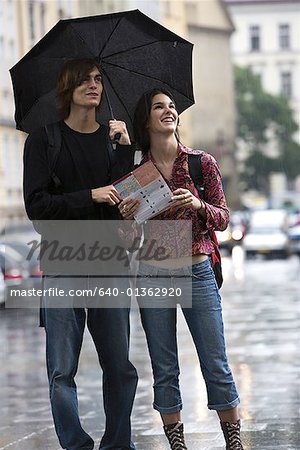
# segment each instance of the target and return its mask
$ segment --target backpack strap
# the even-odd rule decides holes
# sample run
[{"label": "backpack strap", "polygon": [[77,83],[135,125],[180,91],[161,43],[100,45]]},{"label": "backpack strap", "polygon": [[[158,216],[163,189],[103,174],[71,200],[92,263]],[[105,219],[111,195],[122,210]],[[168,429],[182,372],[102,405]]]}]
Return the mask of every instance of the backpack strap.
[{"label": "backpack strap", "polygon": [[200,150],[197,154],[188,154],[188,162],[189,172],[191,177],[198,192],[200,199],[204,200],[205,198],[205,190],[203,180],[203,174],[201,160],[202,156],[204,152]]},{"label": "backpack strap", "polygon": [[47,137],[48,142],[47,153],[48,166],[50,175],[56,189],[61,188],[62,184],[60,180],[55,173],[55,167],[60,153],[62,142],[62,134],[60,122],[48,124],[44,126]]},{"label": "backpack strap", "polygon": [[[202,169],[201,158],[205,151],[200,151],[196,154],[188,154],[188,163],[189,171],[190,175],[199,194],[200,199],[205,200],[205,188],[203,180],[203,173]],[[214,250],[211,255],[212,264],[218,286],[220,288],[221,288],[223,281],[221,262],[221,255],[219,250],[219,246],[216,234],[214,229],[210,229],[208,232],[214,248]]]}]

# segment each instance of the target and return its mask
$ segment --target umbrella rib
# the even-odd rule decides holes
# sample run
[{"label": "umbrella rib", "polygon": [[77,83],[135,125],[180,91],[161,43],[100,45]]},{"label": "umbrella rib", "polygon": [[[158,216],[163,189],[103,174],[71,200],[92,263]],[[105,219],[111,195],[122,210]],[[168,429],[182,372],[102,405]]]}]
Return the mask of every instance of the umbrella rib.
[{"label": "umbrella rib", "polygon": [[[101,58],[101,54],[105,51],[105,49],[110,41],[111,38],[116,31],[119,26],[121,21],[122,21],[123,17],[121,17],[117,22],[114,28],[111,32],[104,45],[98,55],[98,59],[100,62]],[[159,41],[156,40],[147,44],[139,45],[135,47],[130,47],[130,49],[125,50],[107,55],[107,57],[118,55],[124,53],[128,52],[126,51],[131,51],[142,47],[147,46]],[[94,58],[96,57],[95,56],[90,50],[85,40],[81,35],[79,31],[75,28],[73,24],[71,24],[71,26],[74,32],[81,40],[81,41],[85,46],[93,57]]]},{"label": "umbrella rib", "polygon": [[[54,91],[53,89],[49,92],[48,92],[42,96],[36,99],[33,104],[32,104],[30,108],[24,115],[21,119],[20,121],[20,125],[24,124],[24,123],[29,115],[30,115],[33,108],[39,104],[39,101],[40,103],[42,98],[46,96],[53,92]],[[22,129],[19,130],[27,132],[26,131]]]},{"label": "umbrella rib", "polygon": [[89,52],[92,58],[95,59],[95,55],[93,53],[89,48],[88,45],[85,40],[81,35],[77,29],[75,28],[73,24],[70,24],[74,32],[74,34],[76,34],[81,41],[82,43]]},{"label": "umbrella rib", "polygon": [[[109,53],[111,54],[105,56],[103,60],[104,60],[107,58],[120,55],[129,52],[131,52],[138,49],[144,48],[156,43],[161,43],[162,41],[156,40],[149,42],[144,44],[133,46],[127,49],[113,53]],[[170,42],[168,41],[163,41],[164,42]]]},{"label": "umbrella rib", "polygon": [[[128,109],[122,100],[117,92],[114,88],[112,83],[110,79],[107,75],[105,71],[105,69],[102,69],[104,73],[106,76],[106,78],[110,85],[113,91],[118,99],[122,105],[128,116],[131,122],[133,122],[132,121],[129,110]],[[105,91],[107,98],[109,108],[112,116],[113,119],[114,117],[113,110],[110,104],[110,101],[107,90],[105,88]]]},{"label": "umbrella rib", "polygon": [[[183,110],[194,103],[191,73],[189,70],[181,79],[176,72],[182,67],[182,57],[189,66],[193,44],[178,36],[146,16],[138,10],[119,13],[103,15],[104,19],[100,16],[94,16],[83,18],[62,20],[49,31],[10,71],[12,79],[16,106],[15,117],[17,128],[28,131],[34,129],[39,123],[43,124],[50,120],[56,119],[54,77],[64,61],[77,57],[90,58],[100,63],[104,72],[108,90],[116,104],[116,111],[121,115],[127,116],[132,124],[132,93],[127,101],[123,89],[127,79],[132,85],[136,95],[144,88],[159,85],[168,89],[177,95],[178,106]],[[47,78],[49,82],[42,90],[37,79],[36,89],[30,90],[24,95],[17,85],[23,83],[22,72],[28,63],[33,64],[32,60],[45,57],[47,53],[52,69],[51,75]],[[92,18],[96,27],[93,31],[89,25]],[[145,64],[153,58],[153,62],[149,67],[145,69]],[[104,112],[98,114],[106,118],[106,104]],[[68,40],[74,41],[71,47],[67,45]],[[53,45],[53,41],[58,44],[59,50]],[[40,116],[35,124],[36,115]],[[45,67],[43,58],[41,64]],[[139,31],[142,35],[139,40]]]},{"label": "umbrella rib", "polygon": [[[151,75],[146,75],[134,70],[126,68],[116,64],[105,62],[106,65],[109,65],[116,68],[121,69],[130,73],[132,73],[145,78],[148,79],[154,80],[169,86],[169,84],[167,82],[163,81],[159,78],[155,77]],[[173,90],[174,89],[184,97],[190,100],[190,98],[185,94],[179,91],[178,89],[171,86],[170,86]],[[107,78],[109,79],[108,75]]]},{"label": "umbrella rib", "polygon": [[[145,47],[157,42],[161,42],[162,41],[155,40],[153,41],[145,44],[133,46],[126,50],[123,50],[118,52],[112,53],[106,56],[107,57],[118,55],[137,49]],[[98,56],[98,57],[100,61],[101,55],[104,51],[113,35],[114,34],[115,34],[117,29],[124,18],[125,17],[121,17],[117,22],[114,28],[111,32],[109,37],[107,39],[104,46],[100,52]]]},{"label": "umbrella rib", "polygon": [[104,46],[98,55],[99,60],[100,60],[100,56],[104,51],[112,36],[115,32],[117,28],[118,28],[121,21],[122,21],[122,16],[117,22],[114,28],[111,32],[110,35],[106,41]]},{"label": "umbrella rib", "polygon": [[[150,75],[144,75],[138,72],[124,68],[124,67],[105,61],[105,59],[114,56],[121,55],[119,54],[130,52],[134,50],[144,48],[153,44],[161,42],[162,41],[155,40],[148,43],[140,45],[138,45],[129,49],[120,51],[106,56],[104,60],[102,61],[106,64],[132,73],[136,73],[138,75],[155,80],[156,81],[163,82],[158,78],[154,77]],[[98,56],[98,59],[101,60],[100,56],[103,51],[105,50],[106,46],[111,38],[111,37],[115,32],[119,25],[122,20],[122,18],[120,18],[116,24],[105,44]],[[89,49],[85,41],[80,34],[74,27],[72,24],[72,27],[74,31],[81,39],[81,40],[85,45],[88,49],[92,56],[95,57],[91,51]],[[186,98],[189,99],[186,95],[179,91],[178,92]],[[163,83],[167,85],[169,84],[167,83]],[[171,42],[169,41],[163,41],[166,42]],[[126,108],[125,108],[127,112],[128,112]]]}]

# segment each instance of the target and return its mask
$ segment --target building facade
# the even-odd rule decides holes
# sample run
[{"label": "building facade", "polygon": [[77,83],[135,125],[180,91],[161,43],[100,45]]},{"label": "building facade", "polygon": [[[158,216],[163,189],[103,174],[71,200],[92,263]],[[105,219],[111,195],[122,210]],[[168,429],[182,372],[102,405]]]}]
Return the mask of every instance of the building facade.
[{"label": "building facade", "polygon": [[155,0],[148,2],[139,0],[0,0],[0,55],[2,63],[2,69],[0,77],[0,218],[11,221],[25,216],[22,194],[22,170],[23,148],[26,134],[15,129],[13,92],[9,73],[9,69],[19,60],[62,18],[78,17],[134,9],[138,9],[163,25],[194,43],[193,71],[195,98],[195,105],[182,114],[180,134],[183,142],[190,146],[205,148],[217,157],[224,175],[226,192],[230,204],[236,206],[238,202],[236,171],[232,152],[235,133],[235,116],[232,69],[229,52],[229,39],[233,28],[228,15],[221,0],[210,0],[206,3],[195,0]]},{"label": "building facade", "polygon": [[77,16],[76,3],[70,0],[21,0],[0,0],[0,54],[1,62],[0,85],[0,229],[8,222],[25,217],[22,190],[22,172],[23,150],[26,134],[15,129],[13,90],[9,73],[9,69],[14,66],[47,31],[62,17]]},{"label": "building facade", "polygon": [[214,155],[219,163],[221,168],[226,196],[232,209],[239,207],[240,200],[238,190],[238,179],[235,158],[236,117],[233,69],[230,52],[230,40],[234,27],[229,15],[222,1],[216,0],[204,1],[206,2],[192,1],[186,2],[189,39],[194,43],[194,86],[196,103],[192,108],[192,122],[193,144],[195,148],[204,148]]},{"label": "building facade", "polygon": [[[281,94],[287,97],[294,112],[295,118],[300,128],[300,6],[300,0],[224,0],[232,17],[236,31],[232,37],[231,47],[234,63],[240,66],[250,66],[254,73],[260,76],[263,88],[271,94]],[[300,130],[295,138],[300,142]]]},{"label": "building facade", "polygon": [[[275,95],[283,95],[288,98],[290,106],[294,113],[294,118],[299,128],[294,137],[295,141],[300,142],[300,7],[300,0],[224,0],[235,26],[235,32],[232,36],[231,49],[233,61],[236,65],[244,67],[249,66],[255,74],[259,76],[263,87],[265,91]],[[299,183],[300,175],[293,186],[289,186],[284,173],[281,174],[272,174],[270,178],[270,189],[271,201],[274,206],[278,206],[286,201],[292,200],[299,205],[300,197]],[[265,151],[269,156],[277,156],[277,143],[270,140],[270,144],[266,146]],[[241,158],[243,153],[241,147],[240,152]]]}]

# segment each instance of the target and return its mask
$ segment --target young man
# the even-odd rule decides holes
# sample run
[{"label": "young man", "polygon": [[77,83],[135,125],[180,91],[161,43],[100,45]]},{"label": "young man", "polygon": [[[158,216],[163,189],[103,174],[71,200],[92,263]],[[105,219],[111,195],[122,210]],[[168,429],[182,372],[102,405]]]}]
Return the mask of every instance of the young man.
[{"label": "young man", "polygon": [[[24,197],[27,214],[31,220],[106,220],[120,218],[117,206],[121,198],[111,182],[130,170],[133,164],[133,153],[125,123],[113,120],[109,122],[109,128],[96,122],[96,110],[100,105],[103,93],[101,68],[95,61],[87,59],[77,59],[66,62],[59,76],[57,88],[61,117],[60,127],[62,136],[61,147],[55,168],[55,174],[61,182],[58,192],[52,189],[47,157],[47,149],[48,141],[45,129],[40,129],[27,137],[24,153]],[[51,406],[57,435],[62,448],[69,450],[85,449],[90,450],[94,448],[94,441],[83,429],[80,422],[78,411],[75,377],[86,323],[95,345],[103,373],[103,397],[106,420],[105,431],[99,448],[103,450],[123,450],[136,448],[131,440],[130,418],[137,382],[137,373],[128,358],[129,336],[129,305],[118,308],[53,307],[53,298],[45,294],[42,300],[42,318],[46,333],[46,352]],[[44,289],[61,286],[62,279],[46,273],[44,277]],[[114,165],[110,159],[109,142],[117,133],[121,134],[115,151],[116,160]],[[81,279],[82,287],[86,288],[90,278],[86,276]],[[69,287],[73,287],[69,279]]]}]

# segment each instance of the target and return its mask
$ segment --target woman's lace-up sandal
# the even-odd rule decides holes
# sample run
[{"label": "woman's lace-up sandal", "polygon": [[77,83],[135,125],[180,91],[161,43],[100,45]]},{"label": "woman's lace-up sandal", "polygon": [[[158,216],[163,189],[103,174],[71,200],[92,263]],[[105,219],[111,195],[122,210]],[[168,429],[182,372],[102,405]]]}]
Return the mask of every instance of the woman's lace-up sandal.
[{"label": "woman's lace-up sandal", "polygon": [[185,443],[184,436],[184,432],[183,423],[181,422],[177,422],[177,423],[166,425],[163,428],[166,436],[169,442],[171,450],[187,450],[187,447]]},{"label": "woman's lace-up sandal", "polygon": [[226,444],[226,450],[244,450],[241,440],[240,433],[241,424],[239,419],[236,423],[222,422],[220,422],[223,433],[225,438]]}]

